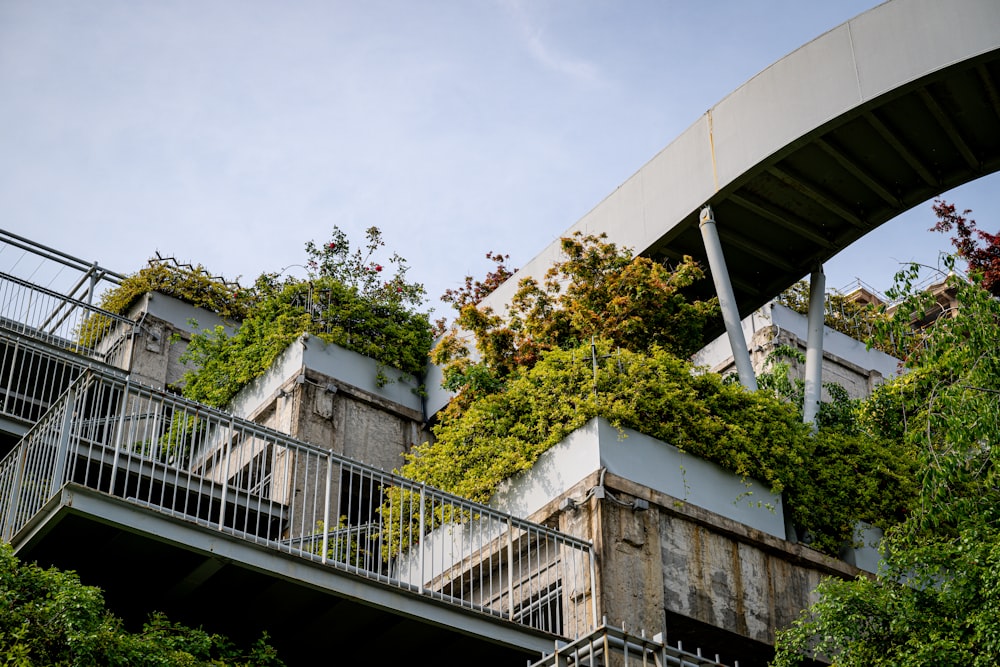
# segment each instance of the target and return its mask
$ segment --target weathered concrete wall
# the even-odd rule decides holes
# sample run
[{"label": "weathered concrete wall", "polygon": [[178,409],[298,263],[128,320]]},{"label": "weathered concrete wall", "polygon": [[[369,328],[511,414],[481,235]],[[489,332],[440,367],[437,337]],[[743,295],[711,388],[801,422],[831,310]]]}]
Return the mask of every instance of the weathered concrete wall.
[{"label": "weathered concrete wall", "polygon": [[[558,529],[593,541],[597,555],[598,615],[605,615],[609,624],[655,633],[665,626],[677,639],[676,620],[682,618],[685,631],[694,633],[704,648],[714,651],[739,639],[744,657],[734,656],[743,664],[758,664],[759,656],[768,654],[778,629],[788,626],[815,598],[815,587],[826,577],[854,578],[861,572],[857,568],[796,543],[791,543],[612,474],[604,474],[603,499],[591,492],[601,481],[600,472],[595,472],[530,518],[537,521],[558,522]],[[649,502],[648,510],[634,510],[629,504],[636,498]],[[575,509],[565,509],[563,498],[577,498]]]},{"label": "weathered concrete wall", "polygon": [[764,643],[773,644],[777,628],[786,627],[814,598],[813,591],[828,572],[788,561],[785,554],[770,552],[765,545],[742,542],[710,528],[674,515],[654,511],[649,521],[659,520],[663,574],[663,596],[665,609]]},{"label": "weathered concrete wall", "polygon": [[[426,441],[430,435],[424,431],[420,413],[400,405],[391,403],[355,387],[338,383],[336,379],[308,369],[305,372],[306,382],[292,384],[290,396],[281,400],[295,405],[289,432],[295,438],[332,450],[354,460],[387,470],[399,467],[403,462],[403,455],[415,445]],[[335,393],[329,390],[330,385],[338,387]]]},{"label": "weathered concrete wall", "polygon": [[177,385],[189,369],[180,361],[193,333],[221,325],[231,334],[235,325],[225,322],[214,313],[191,305],[169,296],[153,292],[143,295],[133,306],[127,314],[130,319],[140,322],[137,334],[131,341],[131,357],[130,373],[136,381],[159,388]]},{"label": "weathered concrete wall", "polygon": [[[264,374],[242,389],[227,406],[236,415],[257,422],[301,440],[367,464],[388,470],[399,467],[403,462],[402,454],[431,437],[426,429],[419,396],[411,390],[415,386],[412,380],[394,369],[381,367],[373,360],[307,334],[288,346]],[[381,385],[375,380],[380,371],[394,381]]]}]

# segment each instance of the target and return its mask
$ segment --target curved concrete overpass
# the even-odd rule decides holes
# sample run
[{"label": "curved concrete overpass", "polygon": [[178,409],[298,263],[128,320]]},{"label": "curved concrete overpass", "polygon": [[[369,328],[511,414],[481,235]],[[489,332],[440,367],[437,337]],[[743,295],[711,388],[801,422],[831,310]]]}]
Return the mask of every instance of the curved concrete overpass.
[{"label": "curved concrete overpass", "polygon": [[[610,239],[643,255],[671,259],[690,254],[708,266],[698,225],[698,211],[706,204],[712,204],[740,312],[746,315],[865,234],[908,209],[950,189],[1000,169],[1000,3],[996,0],[891,0],[830,31],[773,64],[721,101],[566,232],[607,233]],[[508,303],[521,276],[542,274],[559,256],[559,242],[552,244],[491,295],[487,303],[496,308]],[[699,285],[702,297],[714,294],[710,279]]]}]

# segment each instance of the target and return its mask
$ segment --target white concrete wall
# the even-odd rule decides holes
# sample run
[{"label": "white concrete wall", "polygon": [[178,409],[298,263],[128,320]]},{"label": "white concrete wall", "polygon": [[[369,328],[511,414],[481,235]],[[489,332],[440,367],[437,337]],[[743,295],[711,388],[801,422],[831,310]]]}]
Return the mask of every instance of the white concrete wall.
[{"label": "white concrete wall", "polygon": [[147,292],[137,303],[130,312],[130,318],[135,314],[143,313],[170,323],[177,329],[189,333],[196,333],[206,330],[211,330],[220,325],[224,327],[228,335],[232,335],[239,325],[225,320],[213,312],[192,305],[177,298],[156,292]]},{"label": "white concrete wall", "polygon": [[296,340],[284,350],[263,374],[241,389],[233,398],[227,407],[228,411],[241,418],[248,419],[264,406],[271,402],[286,383],[303,372],[303,347],[300,340]]},{"label": "white concrete wall", "polygon": [[[409,375],[397,369],[382,365],[373,359],[331,343],[327,343],[318,337],[306,335],[300,341],[303,348],[302,361],[305,367],[316,371],[373,394],[383,399],[419,412],[421,408],[421,398],[416,392],[418,385]],[[377,379],[379,372],[390,380],[385,384],[379,386]]]},{"label": "white concrete wall", "polygon": [[528,517],[591,473],[603,468],[616,475],[783,539],[785,535],[785,525],[780,495],[772,493],[768,486],[755,480],[745,479],[714,464],[680,451],[676,447],[629,429],[620,432],[604,419],[598,418],[569,435],[565,440],[544,453],[530,470],[514,478],[500,488],[491,501],[491,505],[520,517]]},{"label": "white concrete wall", "polygon": [[247,418],[272,400],[281,387],[308,369],[316,371],[332,378],[419,413],[421,409],[421,399],[415,391],[417,386],[411,377],[397,369],[382,366],[380,371],[392,381],[378,387],[377,376],[381,366],[375,360],[313,336],[305,334],[285,349],[266,372],[241,390],[231,401],[229,408],[236,415]]},{"label": "white concrete wall", "polygon": [[[823,381],[840,383],[854,397],[867,396],[870,391],[868,380],[873,371],[883,378],[892,378],[900,372],[900,360],[876,349],[867,349],[865,344],[829,327],[824,327],[824,350]],[[774,341],[782,334],[790,334],[804,343],[807,339],[807,317],[779,304],[771,302],[741,321],[746,341],[753,341],[757,333],[767,329],[772,329]],[[731,345],[726,335],[722,335],[709,343],[692,358],[696,365],[714,370],[730,364],[733,358]],[[752,350],[762,354],[755,354],[754,362],[758,373],[768,350]]]}]

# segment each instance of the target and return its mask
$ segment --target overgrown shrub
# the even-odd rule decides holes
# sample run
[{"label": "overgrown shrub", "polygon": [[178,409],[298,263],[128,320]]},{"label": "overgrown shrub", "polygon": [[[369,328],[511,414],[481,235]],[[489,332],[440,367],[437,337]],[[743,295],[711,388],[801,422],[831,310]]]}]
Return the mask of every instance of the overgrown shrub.
[{"label": "overgrown shrub", "polygon": [[765,391],[749,392],[740,386],[726,383],[717,375],[695,373],[692,365],[655,346],[648,354],[617,349],[606,341],[598,341],[593,350],[600,363],[595,376],[591,346],[544,352],[535,366],[510,376],[502,390],[478,397],[462,410],[446,411],[434,429],[435,441],[416,448],[401,470],[405,475],[474,500],[487,501],[501,481],[531,467],[540,455],[594,417],[603,416],[616,426],[633,429],[676,446],[692,455],[709,460],[739,475],[760,480],[775,492],[784,492],[790,517],[801,529],[812,534],[814,547],[836,555],[843,541],[851,538],[855,520],[864,519],[886,528],[900,518],[914,495],[913,455],[903,447],[841,430],[827,429],[812,437],[795,407]]}]

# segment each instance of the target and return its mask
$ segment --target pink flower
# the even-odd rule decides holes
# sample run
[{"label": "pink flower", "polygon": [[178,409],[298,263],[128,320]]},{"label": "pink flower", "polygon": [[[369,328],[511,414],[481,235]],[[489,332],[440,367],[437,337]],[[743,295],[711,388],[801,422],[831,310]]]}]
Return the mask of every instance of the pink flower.
[{"label": "pink flower", "polygon": [[381,272],[383,267],[381,265],[377,264],[375,265],[374,266],[374,270],[377,272]]}]

